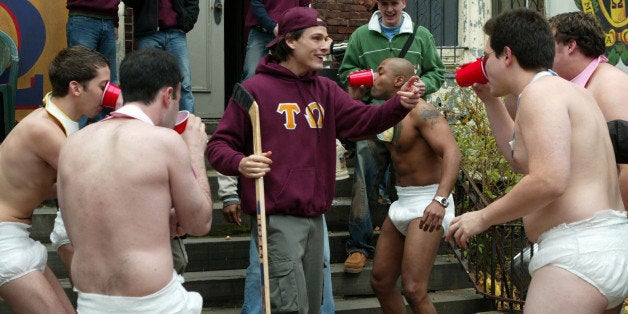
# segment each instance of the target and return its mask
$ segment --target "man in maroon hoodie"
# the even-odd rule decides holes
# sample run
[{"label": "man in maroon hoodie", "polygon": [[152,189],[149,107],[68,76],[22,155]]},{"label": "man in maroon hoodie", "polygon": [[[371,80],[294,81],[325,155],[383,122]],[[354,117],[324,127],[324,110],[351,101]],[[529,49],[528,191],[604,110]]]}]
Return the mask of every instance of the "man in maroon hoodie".
[{"label": "man in maroon hoodie", "polygon": [[221,121],[208,144],[206,156],[215,169],[226,175],[240,175],[242,206],[245,212],[254,215],[256,211],[254,180],[264,176],[267,223],[271,306],[273,312],[320,313],[323,283],[323,224],[321,215],[331,208],[335,187],[335,138],[351,138],[378,133],[396,124],[420,101],[419,89],[414,84],[418,78],[414,77],[392,98],[380,106],[366,106],[359,101],[354,100],[333,81],[315,73],[323,68],[323,57],[329,53],[330,39],[325,25],[314,9],[299,7],[287,10],[278,21],[278,36],[268,44],[272,53],[261,60],[255,76],[243,83],[243,87],[255,98],[259,106],[263,155],[252,155],[252,129],[248,113],[231,98]]}]

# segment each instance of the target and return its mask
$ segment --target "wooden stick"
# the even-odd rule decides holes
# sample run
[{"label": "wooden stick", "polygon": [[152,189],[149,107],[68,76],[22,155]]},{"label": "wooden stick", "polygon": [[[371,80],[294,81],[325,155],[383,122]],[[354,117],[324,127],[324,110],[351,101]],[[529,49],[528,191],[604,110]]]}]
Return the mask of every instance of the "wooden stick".
[{"label": "wooden stick", "polygon": [[[269,283],[267,241],[264,184],[263,177],[255,179],[256,200],[257,208],[258,250],[260,259],[261,283],[262,312],[266,314],[271,314]],[[252,125],[253,141],[253,153],[257,155],[262,155],[260,123],[259,120],[259,108],[255,100],[241,84],[237,83],[235,84],[232,98],[249,113]]]}]

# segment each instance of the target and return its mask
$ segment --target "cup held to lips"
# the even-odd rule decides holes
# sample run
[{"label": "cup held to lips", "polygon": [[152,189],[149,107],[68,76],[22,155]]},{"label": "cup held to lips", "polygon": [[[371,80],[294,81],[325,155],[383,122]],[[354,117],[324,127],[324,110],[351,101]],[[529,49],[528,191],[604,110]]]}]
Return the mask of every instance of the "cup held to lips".
[{"label": "cup held to lips", "polygon": [[188,119],[189,119],[190,112],[186,110],[183,110],[178,112],[176,122],[174,129],[177,133],[181,134],[185,131]]},{"label": "cup held to lips", "polygon": [[475,61],[463,64],[460,68],[456,71],[455,76],[456,81],[459,86],[464,87],[470,86],[476,83],[484,84],[488,82],[488,78],[486,77],[483,65],[482,58],[480,57]]},{"label": "cup held to lips", "polygon": [[115,111],[116,107],[116,104],[121,93],[121,88],[116,85],[110,82],[108,82],[105,87],[101,101],[101,105],[106,108],[114,109]]},{"label": "cup held to lips", "polygon": [[348,77],[348,81],[350,86],[373,86],[374,80],[374,74],[372,69],[366,69],[368,70],[363,70],[351,73]]}]

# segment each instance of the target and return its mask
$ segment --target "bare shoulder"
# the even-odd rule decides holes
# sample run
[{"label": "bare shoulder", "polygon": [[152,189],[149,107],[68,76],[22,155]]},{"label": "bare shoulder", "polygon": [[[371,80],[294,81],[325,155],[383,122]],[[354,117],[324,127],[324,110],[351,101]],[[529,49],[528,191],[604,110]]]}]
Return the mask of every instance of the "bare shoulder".
[{"label": "bare shoulder", "polygon": [[605,116],[607,120],[621,119],[628,120],[628,103],[625,102],[628,97],[628,75],[613,65],[605,64],[601,64],[588,84],[587,89],[592,93]]},{"label": "bare shoulder", "polygon": [[412,109],[410,113],[417,119],[423,121],[428,121],[438,119],[441,115],[437,108],[423,99],[420,100],[416,107]]},{"label": "bare shoulder", "polygon": [[557,76],[545,77],[524,88],[519,98],[519,104],[518,113],[530,109],[537,109],[547,111],[557,110],[561,108],[566,108],[569,104],[581,101],[578,99],[592,97],[585,89]]},{"label": "bare shoulder", "polygon": [[66,137],[64,130],[51,118],[43,108],[39,108],[28,115],[18,123],[14,130],[21,140],[27,141],[29,143],[34,143],[37,147],[39,143],[49,144],[54,143],[61,143]]}]

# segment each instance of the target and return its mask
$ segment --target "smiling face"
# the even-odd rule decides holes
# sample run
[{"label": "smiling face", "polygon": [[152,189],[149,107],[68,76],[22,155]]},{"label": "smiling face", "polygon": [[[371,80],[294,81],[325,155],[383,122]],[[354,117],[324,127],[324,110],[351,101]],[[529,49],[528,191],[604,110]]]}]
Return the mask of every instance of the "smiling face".
[{"label": "smiling face", "polygon": [[293,49],[292,61],[293,67],[291,69],[294,73],[300,76],[304,75],[310,71],[317,71],[323,69],[323,63],[325,55],[329,54],[330,49],[331,39],[327,34],[327,30],[325,26],[316,26],[305,29],[302,35],[298,39],[288,38],[285,40],[289,47]]},{"label": "smiling face", "polygon": [[406,0],[379,0],[377,3],[379,9],[382,14],[382,24],[387,27],[395,27],[401,24],[402,18],[402,11],[406,6]]}]

